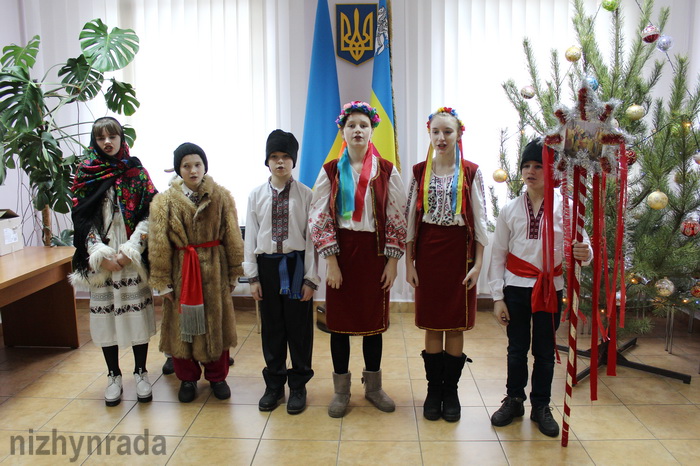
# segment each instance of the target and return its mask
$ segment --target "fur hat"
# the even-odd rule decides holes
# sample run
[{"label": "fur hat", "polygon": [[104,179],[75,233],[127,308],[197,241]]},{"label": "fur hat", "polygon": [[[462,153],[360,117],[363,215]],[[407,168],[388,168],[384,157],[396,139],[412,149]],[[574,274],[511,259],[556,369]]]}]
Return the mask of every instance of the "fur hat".
[{"label": "fur hat", "polygon": [[536,138],[528,143],[524,149],[522,155],[520,163],[520,170],[522,171],[523,166],[526,162],[533,161],[537,162],[541,164],[542,162],[542,157],[543,143],[541,138]]},{"label": "fur hat", "polygon": [[202,148],[197,145],[193,143],[186,142],[177,147],[174,152],[174,169],[178,176],[180,176],[180,166],[183,158],[188,155],[196,154],[200,156],[204,165],[206,174],[208,171],[208,161],[205,153]]},{"label": "fur hat", "polygon": [[299,149],[299,143],[293,134],[289,132],[286,132],[280,129],[276,129],[270,133],[267,139],[265,165],[269,167],[269,157],[272,152],[280,152],[288,154],[292,159],[294,168],[296,166],[298,149]]}]

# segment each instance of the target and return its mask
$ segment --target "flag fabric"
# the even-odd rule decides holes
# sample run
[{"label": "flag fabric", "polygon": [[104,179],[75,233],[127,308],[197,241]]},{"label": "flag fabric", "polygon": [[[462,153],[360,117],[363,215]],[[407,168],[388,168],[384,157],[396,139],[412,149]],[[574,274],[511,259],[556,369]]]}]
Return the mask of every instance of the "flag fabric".
[{"label": "flag fabric", "polygon": [[299,181],[312,188],[323,164],[327,161],[337,157],[342,142],[342,138],[335,121],[340,111],[341,106],[332,28],[327,0],[318,0],[316,15],[306,108],[299,173]]},{"label": "flag fabric", "polygon": [[374,132],[372,140],[381,157],[391,162],[400,170],[400,161],[397,150],[392,83],[390,47],[390,12],[387,6],[387,0],[379,0],[377,12],[377,27],[375,39],[375,46],[372,81],[372,90],[370,104],[377,109],[381,122]]}]

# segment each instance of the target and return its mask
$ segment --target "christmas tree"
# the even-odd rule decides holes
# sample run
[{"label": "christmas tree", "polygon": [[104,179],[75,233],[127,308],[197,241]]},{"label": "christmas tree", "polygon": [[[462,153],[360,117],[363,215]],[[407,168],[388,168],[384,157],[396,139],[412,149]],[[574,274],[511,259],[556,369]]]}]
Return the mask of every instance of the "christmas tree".
[{"label": "christmas tree", "polygon": [[[520,88],[512,80],[503,84],[504,90],[518,114],[518,153],[533,136],[546,136],[558,123],[555,113],[558,103],[569,100],[575,102],[582,82],[596,93],[600,101],[617,103],[613,114],[621,134],[627,134],[626,157],[630,166],[625,214],[624,265],[627,273],[623,284],[627,291],[627,319],[622,323],[627,332],[642,333],[651,330],[651,319],[646,310],[662,316],[684,308],[698,307],[700,300],[700,175],[700,148],[697,122],[700,109],[700,85],[690,86],[687,57],[667,54],[673,42],[672,37],[662,34],[671,10],[663,8],[654,16],[654,1],[647,0],[642,3],[637,33],[628,49],[623,32],[623,13],[619,0],[605,0],[594,14],[586,13],[582,0],[575,0],[573,21],[578,43],[565,51],[566,67],[563,73],[557,50],[551,52],[550,79],[542,82],[530,42],[526,38],[523,43],[530,83]],[[609,271],[614,269],[617,208],[619,204],[616,192],[620,181],[610,176],[604,193],[605,241]],[[522,188],[517,162],[511,167],[506,149],[507,133],[501,132],[501,168],[494,173],[494,180],[507,182],[509,199],[519,195]],[[606,59],[600,50],[594,31],[595,21],[607,17],[611,22],[612,54]],[[582,269],[580,309],[590,315],[593,269]],[[615,286],[606,286],[603,278],[600,303],[615,302]],[[658,89],[660,77],[667,72],[673,73],[671,89]],[[493,215],[498,216],[498,204],[491,188]],[[588,228],[592,208],[586,208]]]}]

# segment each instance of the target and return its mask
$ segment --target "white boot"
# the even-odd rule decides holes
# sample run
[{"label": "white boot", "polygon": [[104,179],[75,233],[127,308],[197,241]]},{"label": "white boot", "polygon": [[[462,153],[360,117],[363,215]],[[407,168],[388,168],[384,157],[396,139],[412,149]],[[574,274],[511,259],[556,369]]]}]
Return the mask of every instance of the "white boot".
[{"label": "white boot", "polygon": [[108,376],[108,385],[104,393],[106,406],[116,406],[120,403],[123,390],[122,385],[122,375],[113,376],[111,372]]},{"label": "white boot", "polygon": [[147,373],[139,371],[141,372],[134,374],[136,388],[137,398],[139,402],[150,402],[152,399],[152,387],[149,381]]}]

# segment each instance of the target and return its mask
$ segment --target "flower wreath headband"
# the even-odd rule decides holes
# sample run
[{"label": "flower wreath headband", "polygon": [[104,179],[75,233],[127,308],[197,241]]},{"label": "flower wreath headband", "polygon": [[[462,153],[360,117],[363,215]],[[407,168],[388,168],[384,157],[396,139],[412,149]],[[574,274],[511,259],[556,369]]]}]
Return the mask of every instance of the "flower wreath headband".
[{"label": "flower wreath headband", "polygon": [[[455,167],[452,185],[451,208],[455,215],[459,215],[462,211],[463,192],[464,182],[464,170],[462,164],[462,144],[460,138],[455,146]],[[433,156],[434,149],[431,142],[429,147],[426,162],[426,168],[423,173],[423,178],[420,186],[421,192],[418,197],[419,203],[422,199],[422,206],[428,206],[429,187],[432,170]],[[429,115],[426,125],[429,132],[430,132],[432,120],[435,116],[443,114],[452,116],[456,119],[460,131],[463,133],[465,128],[455,109],[448,107],[440,107],[433,113]]]},{"label": "flower wreath headband", "polygon": [[465,131],[465,127],[463,122],[459,117],[455,109],[450,107],[440,107],[433,113],[428,116],[428,121],[425,123],[429,132],[430,130],[432,119],[436,116],[440,114],[447,114],[452,116],[458,121],[459,129],[463,132]]},{"label": "flower wreath headband", "polygon": [[361,101],[353,101],[349,103],[346,103],[341,110],[341,112],[336,121],[338,128],[342,128],[347,118],[351,113],[358,112],[365,114],[370,119],[372,128],[376,128],[379,124],[381,120],[376,109],[372,107],[368,103]]}]

